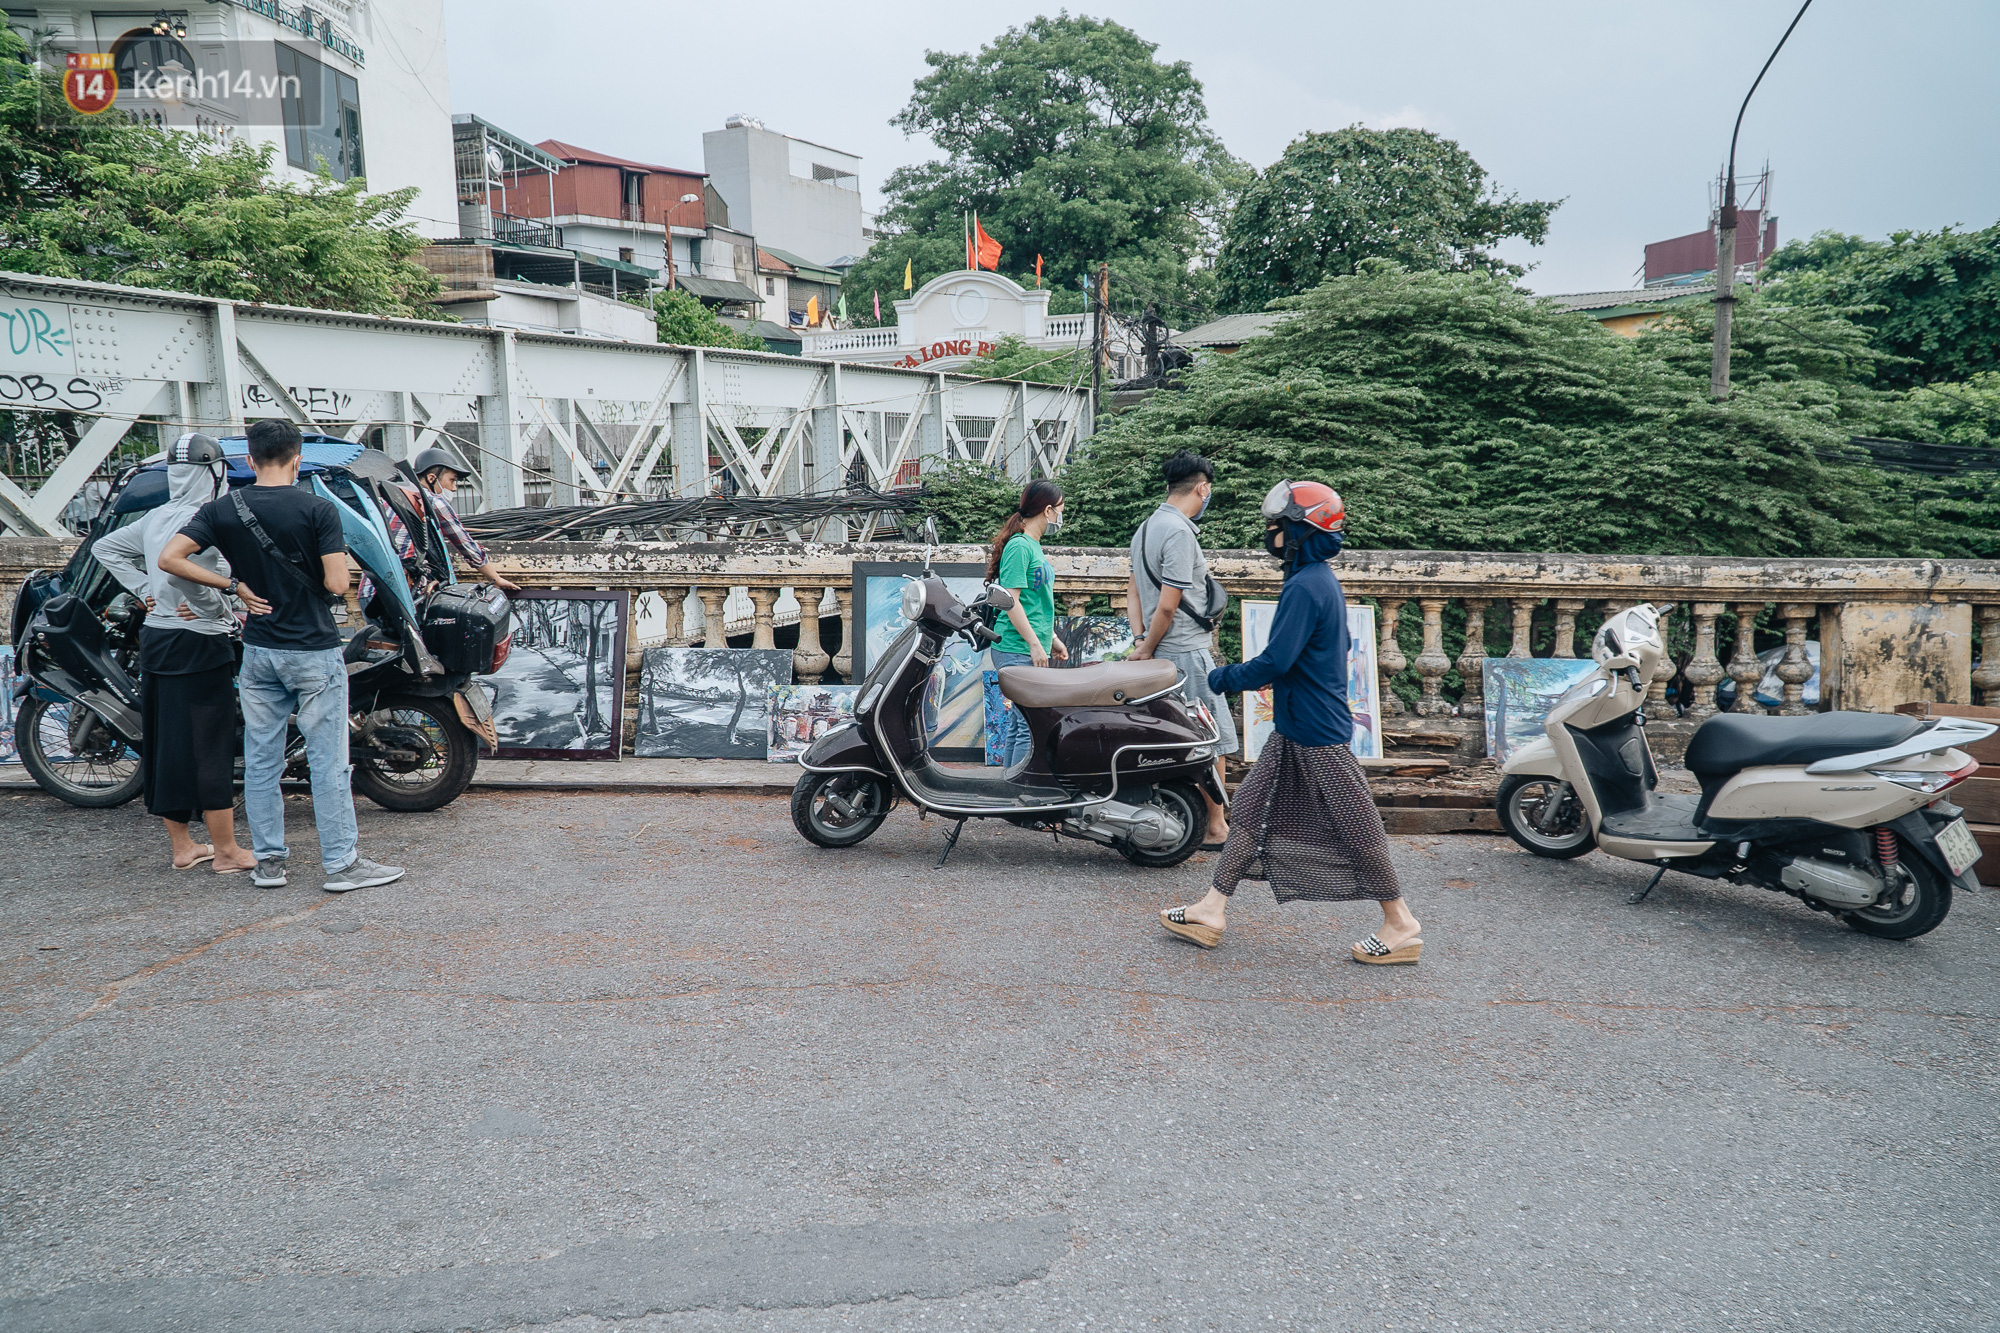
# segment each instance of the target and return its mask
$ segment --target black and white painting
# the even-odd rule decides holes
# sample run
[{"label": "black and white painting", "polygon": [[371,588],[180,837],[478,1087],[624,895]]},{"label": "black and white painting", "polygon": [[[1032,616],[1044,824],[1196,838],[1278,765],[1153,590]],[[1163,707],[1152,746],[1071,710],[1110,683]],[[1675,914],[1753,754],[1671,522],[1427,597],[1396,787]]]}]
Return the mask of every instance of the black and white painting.
[{"label": "black and white painting", "polygon": [[621,746],[625,649],[629,608],[627,592],[532,591],[513,594],[512,648],[499,673],[474,678],[490,695],[499,743],[497,758],[617,760]]},{"label": "black and white painting", "polygon": [[787,649],[753,649],[660,647],[645,650],[639,675],[635,755],[650,758],[767,759],[773,690],[791,683],[793,652]]}]

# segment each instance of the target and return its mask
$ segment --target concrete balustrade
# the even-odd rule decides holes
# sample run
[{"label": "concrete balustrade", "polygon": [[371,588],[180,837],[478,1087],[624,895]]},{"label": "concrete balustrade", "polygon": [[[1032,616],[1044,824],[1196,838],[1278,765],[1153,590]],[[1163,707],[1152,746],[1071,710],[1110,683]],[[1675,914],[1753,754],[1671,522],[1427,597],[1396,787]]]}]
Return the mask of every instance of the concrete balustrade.
[{"label": "concrete balustrade", "polygon": [[[1660,609],[1675,655],[1648,684],[1655,717],[1695,723],[1717,711],[1720,682],[1736,681],[1734,710],[1804,714],[1809,639],[1821,646],[1819,706],[1884,711],[1912,701],[2000,704],[2000,662],[1976,654],[1974,625],[1985,643],[2000,632],[2000,562],[1905,560],[1796,560],[1350,551],[1337,564],[1347,595],[1376,605],[1384,712],[1392,731],[1431,731],[1457,724],[1468,739],[1482,707],[1478,664],[1484,656],[1585,656],[1587,630],[1608,612],[1648,601]],[[747,633],[753,646],[774,647],[778,630],[796,623],[795,677],[803,682],[852,673],[852,561],[921,560],[917,547],[744,541],[721,543],[499,543],[490,547],[498,567],[527,587],[625,589],[666,599],[665,634],[631,638],[631,668],[649,644],[719,647]],[[1123,616],[1129,571],[1123,549],[1052,548],[1059,603],[1073,615],[1101,595]],[[1232,551],[1213,554],[1211,569],[1235,597],[1276,599],[1282,584],[1277,568],[1259,553]],[[71,544],[39,539],[0,540],[0,613],[30,568],[63,564]],[[1753,697],[1763,674],[1753,635],[1782,636],[1781,702],[1769,710]],[[940,563],[984,562],[984,548],[952,545],[934,553]],[[775,610],[785,591],[816,615]],[[748,615],[728,615],[733,593],[747,598]],[[1389,686],[1399,676],[1411,702]]]}]

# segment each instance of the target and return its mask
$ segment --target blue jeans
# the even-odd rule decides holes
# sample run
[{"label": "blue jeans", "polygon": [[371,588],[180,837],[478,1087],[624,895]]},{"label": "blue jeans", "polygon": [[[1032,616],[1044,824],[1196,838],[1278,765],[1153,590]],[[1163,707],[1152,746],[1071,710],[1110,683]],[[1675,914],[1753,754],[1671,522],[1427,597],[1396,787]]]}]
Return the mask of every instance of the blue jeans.
[{"label": "blue jeans", "polygon": [[350,786],[347,677],[341,649],[290,651],[245,645],[238,683],[244,721],[245,805],[257,859],[288,859],[280,781],[284,768],[288,719],[296,713],[309,758],[314,814],[325,871],[343,870],[358,854],[358,833]]},{"label": "blue jeans", "polygon": [[[1032,735],[1020,708],[1009,704],[1004,715],[1003,731],[1002,766],[1010,770],[1028,757],[1032,749]],[[993,650],[990,655],[994,670],[1009,666],[1032,665],[1031,654]]]}]

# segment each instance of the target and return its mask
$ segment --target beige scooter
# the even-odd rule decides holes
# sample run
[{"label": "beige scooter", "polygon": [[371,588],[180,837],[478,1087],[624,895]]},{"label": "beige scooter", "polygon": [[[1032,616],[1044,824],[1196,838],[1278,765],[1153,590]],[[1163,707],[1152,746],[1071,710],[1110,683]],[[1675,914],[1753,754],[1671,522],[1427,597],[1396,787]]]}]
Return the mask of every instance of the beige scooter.
[{"label": "beige scooter", "polygon": [[1643,730],[1645,690],[1665,652],[1654,607],[1643,605],[1610,616],[1592,642],[1596,670],[1561,697],[1547,719],[1545,733],[1508,758],[1498,798],[1498,818],[1514,841],[1539,856],[1569,859],[1597,847],[1611,855],[1660,867],[1652,882],[1630,901],[1640,902],[1669,870],[1789,893],[1867,934],[1900,940],[1924,934],[1943,922],[1955,888],[1977,889],[1973,866],[1981,853],[1959,809],[1939,794],[1978,771],[1978,763],[1959,748],[2000,730],[1987,722],[1840,711],[1797,717],[1720,713],[1704,722],[1687,745],[1686,765],[1700,783],[1700,795],[1663,793]]}]

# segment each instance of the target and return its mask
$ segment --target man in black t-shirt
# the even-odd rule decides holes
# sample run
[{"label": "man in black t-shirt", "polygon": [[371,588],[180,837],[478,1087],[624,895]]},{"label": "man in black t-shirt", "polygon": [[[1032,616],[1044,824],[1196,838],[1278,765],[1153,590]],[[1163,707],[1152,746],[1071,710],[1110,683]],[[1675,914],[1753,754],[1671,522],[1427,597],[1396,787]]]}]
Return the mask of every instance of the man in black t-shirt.
[{"label": "man in black t-shirt", "polygon": [[[248,431],[248,450],[257,481],[204,504],[162,551],[157,567],[167,574],[231,592],[250,610],[237,686],[244,720],[245,802],[257,863],[253,883],[273,889],[287,884],[281,787],[288,720],[294,713],[307,748],[326,889],[335,892],[393,882],[404,872],[361,857],[350,785],[347,676],[340,641],[330,610],[349,589],[347,558],[337,510],[331,502],[296,485],[303,448],[297,428],[285,420],[256,422]],[[212,546],[225,556],[234,577],[225,577],[187,558]]]}]

